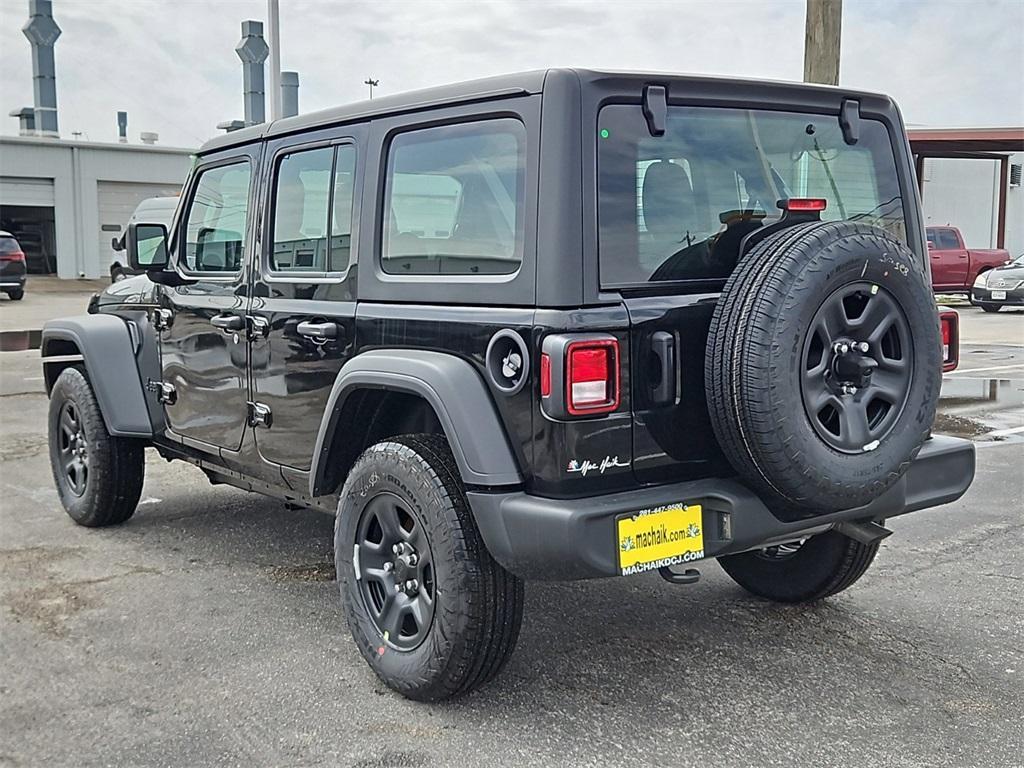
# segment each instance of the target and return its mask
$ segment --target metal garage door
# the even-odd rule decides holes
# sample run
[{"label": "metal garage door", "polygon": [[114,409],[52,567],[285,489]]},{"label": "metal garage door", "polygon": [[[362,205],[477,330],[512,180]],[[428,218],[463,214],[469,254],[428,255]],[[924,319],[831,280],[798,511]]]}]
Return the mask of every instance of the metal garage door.
[{"label": "metal garage door", "polygon": [[97,185],[100,268],[104,271],[115,258],[115,254],[111,246],[112,239],[121,237],[125,230],[127,223],[138,204],[143,200],[150,197],[177,196],[180,192],[180,185],[153,184],[99,181]]},{"label": "metal garage door", "polygon": [[54,207],[54,188],[52,179],[2,176],[0,180],[0,205],[9,206],[21,206]]}]

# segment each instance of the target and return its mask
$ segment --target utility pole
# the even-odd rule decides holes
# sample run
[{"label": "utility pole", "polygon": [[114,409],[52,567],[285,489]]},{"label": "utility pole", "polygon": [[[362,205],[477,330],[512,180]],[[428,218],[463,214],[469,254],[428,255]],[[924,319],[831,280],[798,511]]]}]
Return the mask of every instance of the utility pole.
[{"label": "utility pole", "polygon": [[842,6],[842,0],[807,0],[806,7],[805,45],[804,56],[804,82],[838,85],[839,77]]},{"label": "utility pole", "polygon": [[363,82],[369,86],[369,97],[372,101],[373,95],[373,88],[379,85],[379,79],[373,79],[369,77]]},{"label": "utility pole", "polygon": [[270,121],[277,121],[282,115],[281,74],[280,41],[280,25],[279,0],[268,0],[267,23],[267,38],[269,46],[270,98]]}]

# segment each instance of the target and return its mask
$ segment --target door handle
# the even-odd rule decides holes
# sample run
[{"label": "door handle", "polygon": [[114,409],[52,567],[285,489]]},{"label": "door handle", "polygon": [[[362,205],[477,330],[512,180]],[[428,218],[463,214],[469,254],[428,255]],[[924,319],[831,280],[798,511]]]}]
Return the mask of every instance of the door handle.
[{"label": "door handle", "polygon": [[221,314],[215,316],[210,319],[211,324],[227,333],[240,331],[244,328],[245,322],[242,316],[231,314]]},{"label": "door handle", "polygon": [[339,328],[337,324],[333,322],[320,322],[302,321],[296,327],[296,331],[303,336],[315,340],[325,340],[338,338],[339,333]]},{"label": "door handle", "polygon": [[660,405],[667,405],[673,403],[676,397],[676,386],[675,339],[671,333],[664,331],[656,331],[651,338],[651,352],[655,360],[650,372],[653,378],[650,394],[651,404]]}]

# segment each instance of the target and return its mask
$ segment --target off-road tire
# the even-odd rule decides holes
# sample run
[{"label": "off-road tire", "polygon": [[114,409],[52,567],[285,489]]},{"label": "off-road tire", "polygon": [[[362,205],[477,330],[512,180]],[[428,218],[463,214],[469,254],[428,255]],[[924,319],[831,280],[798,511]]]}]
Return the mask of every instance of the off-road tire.
[{"label": "off-road tire", "polygon": [[6,292],[10,300],[15,301],[19,301],[23,299],[25,292],[23,288],[15,288],[17,289],[12,289]]},{"label": "off-road tire", "polygon": [[[104,527],[123,523],[134,514],[142,492],[144,477],[144,445],[140,440],[112,436],[108,433],[92,388],[83,371],[77,367],[69,367],[62,371],[54,385],[50,396],[48,418],[49,453],[53,475],[60,500],[67,513],[77,524],[87,527]],[[61,435],[60,420],[63,406],[69,402],[74,405],[88,446],[88,467],[84,491],[80,496],[75,493],[61,465]]]},{"label": "off-road tire", "polygon": [[[352,467],[341,494],[335,528],[335,561],[343,608],[355,643],[371,668],[388,687],[413,700],[435,701],[453,697],[482,686],[497,675],[513,652],[521,625],[524,599],[523,582],[502,568],[490,556],[475,525],[451,451],[445,439],[435,434],[403,435],[373,445],[364,452]],[[409,506],[429,538],[436,586],[435,605],[430,629],[418,648],[401,651],[389,645],[371,618],[358,585],[353,561],[358,523],[364,508],[380,493],[394,494]]]},{"label": "off-road tire", "polygon": [[793,554],[782,557],[769,557],[764,550],[743,553],[718,558],[719,564],[736,583],[754,595],[777,602],[798,603],[820,600],[847,589],[861,577],[872,563],[879,548],[879,542],[863,544],[835,531],[830,531],[807,539]]},{"label": "off-road tire", "polygon": [[[805,222],[774,233],[753,247],[729,277],[712,317],[705,357],[705,386],[710,417],[717,441],[738,475],[783,519],[791,520],[867,504],[891,487],[905,472],[929,435],[937,404],[941,379],[941,339],[934,299],[919,260],[906,246],[880,229],[857,222]],[[827,444],[816,431],[802,403],[803,354],[811,320],[829,298],[846,285],[866,282],[878,286],[900,306],[912,339],[910,354],[913,372],[899,417],[877,446],[855,453],[844,453]]]},{"label": "off-road tire", "polygon": [[980,306],[983,311],[989,313],[994,313],[998,312],[1002,309],[1003,305],[990,303],[980,303]]}]

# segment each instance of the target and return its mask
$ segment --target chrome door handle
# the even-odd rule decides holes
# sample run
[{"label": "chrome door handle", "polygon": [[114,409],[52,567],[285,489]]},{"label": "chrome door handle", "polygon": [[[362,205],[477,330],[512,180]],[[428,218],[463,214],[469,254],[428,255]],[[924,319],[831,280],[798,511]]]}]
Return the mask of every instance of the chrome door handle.
[{"label": "chrome door handle", "polygon": [[244,318],[238,315],[230,314],[223,314],[214,316],[210,320],[211,324],[227,333],[236,332],[242,330],[245,324]]},{"label": "chrome door handle", "polygon": [[320,322],[302,321],[296,327],[297,333],[308,338],[316,340],[325,340],[337,338],[339,333],[339,329],[337,324],[333,322]]}]

